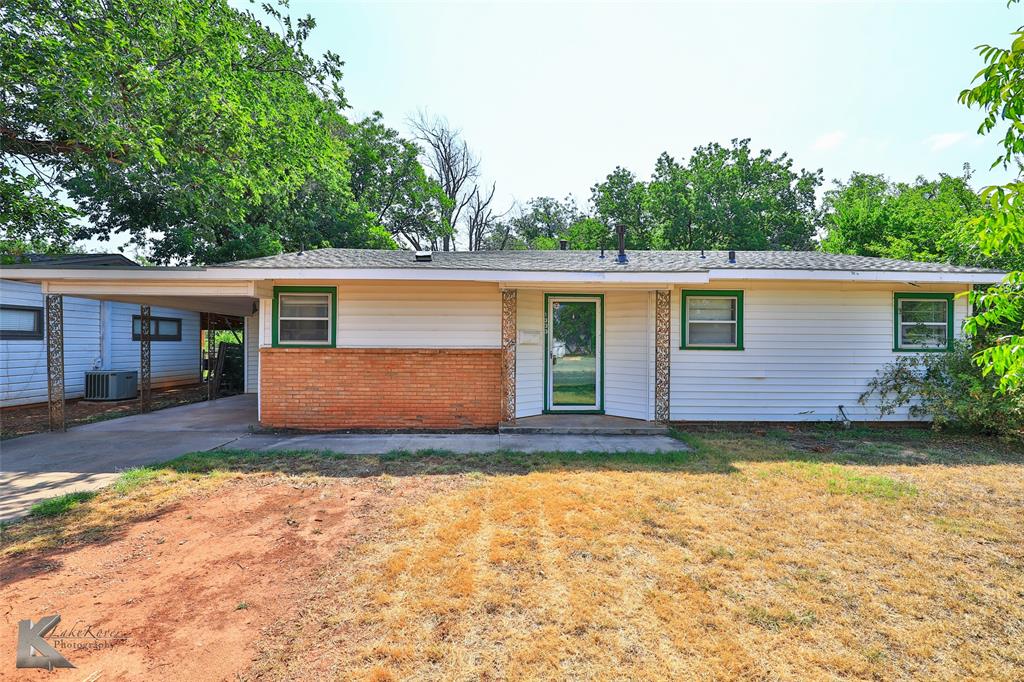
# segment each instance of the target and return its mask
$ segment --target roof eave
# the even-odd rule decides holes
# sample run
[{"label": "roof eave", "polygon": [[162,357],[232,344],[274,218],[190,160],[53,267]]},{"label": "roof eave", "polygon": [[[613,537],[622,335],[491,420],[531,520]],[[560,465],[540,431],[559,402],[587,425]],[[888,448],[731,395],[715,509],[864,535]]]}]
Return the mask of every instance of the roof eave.
[{"label": "roof eave", "polygon": [[339,280],[479,281],[510,283],[524,282],[632,284],[703,284],[717,280],[753,280],[901,282],[983,284],[999,283],[1006,275],[999,272],[933,272],[915,271],[712,268],[706,271],[658,272],[612,271],[534,271],[425,268],[237,268],[224,267],[204,268],[125,267],[75,268],[5,267],[0,270],[0,278],[13,280],[35,282],[68,280],[89,281],[95,280],[135,282],[199,282],[277,280]]}]

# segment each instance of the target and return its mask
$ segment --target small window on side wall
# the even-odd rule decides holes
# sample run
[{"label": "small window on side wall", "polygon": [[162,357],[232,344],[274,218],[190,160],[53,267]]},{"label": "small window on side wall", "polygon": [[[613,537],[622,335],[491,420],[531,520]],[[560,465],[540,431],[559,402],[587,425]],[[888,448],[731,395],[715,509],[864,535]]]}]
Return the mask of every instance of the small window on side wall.
[{"label": "small window on side wall", "polygon": [[[182,337],[182,320],[178,318],[156,317],[150,317],[150,340],[154,342],[168,342],[181,341]],[[133,315],[132,320],[132,341],[141,341],[141,317],[137,315]]]},{"label": "small window on side wall", "polygon": [[685,350],[743,350],[743,291],[682,291],[682,339],[681,348]]},{"label": "small window on side wall", "polygon": [[40,340],[44,338],[43,329],[43,308],[31,306],[5,305],[0,305],[0,340]]},{"label": "small window on side wall", "polygon": [[282,287],[275,290],[274,323],[274,346],[332,346],[334,342],[334,322],[336,295],[334,288],[301,287],[293,288]]},{"label": "small window on side wall", "polygon": [[953,294],[894,293],[894,351],[913,352],[944,352],[952,349],[953,339]]}]

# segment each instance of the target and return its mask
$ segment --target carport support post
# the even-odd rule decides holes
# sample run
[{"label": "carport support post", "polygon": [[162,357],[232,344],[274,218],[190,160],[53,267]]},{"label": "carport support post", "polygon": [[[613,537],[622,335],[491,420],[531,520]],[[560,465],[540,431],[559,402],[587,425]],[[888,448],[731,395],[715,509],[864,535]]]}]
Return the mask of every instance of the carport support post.
[{"label": "carport support post", "polygon": [[502,289],[502,314],[501,337],[502,358],[501,370],[502,374],[501,383],[502,406],[501,412],[502,422],[514,422],[516,414],[516,391],[517,293],[517,289]]},{"label": "carport support post", "polygon": [[49,431],[65,431],[64,349],[63,338],[63,302],[62,295],[47,294],[45,299],[46,307],[46,316],[48,397]]},{"label": "carport support post", "polygon": [[147,305],[140,305],[140,365],[139,388],[139,411],[144,413],[151,411],[151,308]]},{"label": "carport support post", "polygon": [[659,422],[668,422],[670,418],[670,370],[671,350],[670,341],[671,319],[671,291],[658,289],[655,293],[655,420]]}]

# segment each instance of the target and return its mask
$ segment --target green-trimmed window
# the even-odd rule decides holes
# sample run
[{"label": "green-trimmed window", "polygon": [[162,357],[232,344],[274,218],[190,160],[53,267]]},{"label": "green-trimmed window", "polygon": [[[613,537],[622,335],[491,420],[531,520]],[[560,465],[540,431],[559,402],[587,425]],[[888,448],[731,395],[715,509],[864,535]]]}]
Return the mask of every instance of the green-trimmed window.
[{"label": "green-trimmed window", "polygon": [[336,287],[275,287],[273,305],[273,346],[335,346],[336,309]]},{"label": "green-trimmed window", "polygon": [[953,343],[953,321],[954,315],[953,294],[913,293],[894,293],[894,351],[923,352],[921,351],[942,352],[951,350]]},{"label": "green-trimmed window", "polygon": [[695,290],[681,292],[682,350],[743,350],[743,292],[738,290]]}]

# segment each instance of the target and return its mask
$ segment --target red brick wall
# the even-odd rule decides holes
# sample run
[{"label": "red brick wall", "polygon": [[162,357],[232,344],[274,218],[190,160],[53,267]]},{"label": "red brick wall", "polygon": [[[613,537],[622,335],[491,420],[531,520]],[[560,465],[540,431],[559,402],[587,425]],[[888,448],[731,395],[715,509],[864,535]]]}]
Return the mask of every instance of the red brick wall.
[{"label": "red brick wall", "polygon": [[317,430],[352,429],[454,429],[495,427],[500,420],[501,354],[500,349],[424,349],[260,348],[261,424],[266,427]]}]

